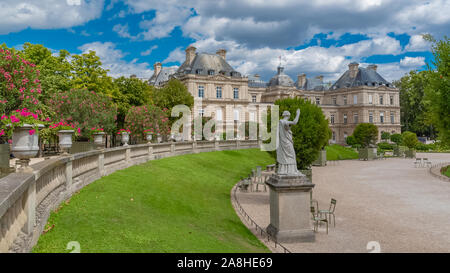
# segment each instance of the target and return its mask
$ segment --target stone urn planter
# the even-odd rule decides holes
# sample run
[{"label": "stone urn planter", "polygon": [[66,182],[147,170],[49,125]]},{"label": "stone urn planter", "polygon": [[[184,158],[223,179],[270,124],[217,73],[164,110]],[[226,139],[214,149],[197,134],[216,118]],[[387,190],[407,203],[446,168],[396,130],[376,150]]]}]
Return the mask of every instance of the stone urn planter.
[{"label": "stone urn planter", "polygon": [[151,133],[147,133],[146,135],[146,139],[148,143],[151,143],[152,139],[152,134]]},{"label": "stone urn planter", "polygon": [[123,145],[124,146],[128,146],[129,138],[129,133],[127,132],[122,132],[121,135],[121,141]]},{"label": "stone urn planter", "polygon": [[326,150],[324,149],[320,151],[319,150],[319,154],[317,159],[312,163],[314,167],[315,166],[326,166],[327,160],[326,154]]},{"label": "stone urn planter", "polygon": [[376,158],[377,154],[377,148],[370,147],[366,147],[364,148],[360,148],[358,152],[359,154],[359,159],[362,160],[373,160]]},{"label": "stone urn planter", "polygon": [[73,130],[61,130],[59,131],[58,132],[59,140],[59,144],[60,148],[63,152],[63,154],[68,154],[69,149],[72,147],[72,137],[75,131]]},{"label": "stone urn planter", "polygon": [[103,136],[106,134],[103,132],[96,132],[98,133],[93,133],[94,139],[94,143],[97,147],[97,149],[101,149],[103,145]]},{"label": "stone urn planter", "polygon": [[[33,134],[30,135],[29,131],[33,129],[33,125],[28,124],[24,124],[22,127],[18,127],[14,129],[12,136],[12,146],[11,150],[13,154],[19,160],[15,163],[20,166],[17,170],[24,172],[32,172],[33,170],[29,167],[29,163],[30,159],[34,157],[38,154],[39,150],[39,136],[37,131]],[[43,128],[45,125],[38,125],[38,128]]]},{"label": "stone urn planter", "polygon": [[416,151],[413,149],[409,149],[404,152],[406,158],[415,158],[416,154]]}]

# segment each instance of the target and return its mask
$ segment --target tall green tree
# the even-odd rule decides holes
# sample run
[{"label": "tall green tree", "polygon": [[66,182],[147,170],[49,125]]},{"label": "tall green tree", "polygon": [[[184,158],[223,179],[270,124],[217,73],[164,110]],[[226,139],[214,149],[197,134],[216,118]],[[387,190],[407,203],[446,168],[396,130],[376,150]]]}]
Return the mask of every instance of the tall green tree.
[{"label": "tall green tree", "polygon": [[427,116],[429,123],[436,127],[439,138],[445,146],[450,144],[450,81],[449,77],[450,71],[450,42],[448,37],[444,37],[444,39],[439,41],[434,40],[431,36],[426,36],[425,38],[433,43],[432,48],[434,59],[428,67],[428,81],[425,90],[425,104],[427,108]]},{"label": "tall green tree", "polygon": [[153,92],[153,100],[156,105],[162,108],[167,108],[170,112],[174,106],[179,105],[185,105],[192,109],[194,103],[194,99],[192,95],[188,91],[186,87],[183,83],[176,79],[170,79],[167,83],[163,88],[157,89]]},{"label": "tall green tree", "polygon": [[424,98],[425,90],[428,80],[428,71],[410,71],[410,73],[402,77],[399,81],[395,82],[395,85],[399,88],[400,92],[401,121],[402,131],[413,131],[420,135],[423,135],[433,137],[434,133],[433,128],[426,120],[426,111]]},{"label": "tall green tree", "polygon": [[353,135],[357,143],[361,145],[363,147],[367,147],[372,144],[375,144],[377,140],[378,136],[378,130],[377,126],[371,123],[361,123],[356,126],[354,130]]},{"label": "tall green tree", "polygon": [[98,93],[109,94],[113,94],[117,88],[114,84],[113,79],[107,75],[108,70],[101,67],[102,63],[99,57],[97,56],[95,51],[89,51],[89,53],[84,53],[80,55],[73,55],[71,63],[72,67],[72,87],[76,89],[86,89]]},{"label": "tall green tree", "polygon": [[118,77],[120,78],[114,79],[114,84],[118,87],[113,90],[112,96],[113,100],[117,105],[118,109],[118,116],[117,121],[119,128],[124,126],[125,117],[132,106],[138,106],[150,104],[152,101],[152,97],[153,87],[144,82],[137,78]]}]

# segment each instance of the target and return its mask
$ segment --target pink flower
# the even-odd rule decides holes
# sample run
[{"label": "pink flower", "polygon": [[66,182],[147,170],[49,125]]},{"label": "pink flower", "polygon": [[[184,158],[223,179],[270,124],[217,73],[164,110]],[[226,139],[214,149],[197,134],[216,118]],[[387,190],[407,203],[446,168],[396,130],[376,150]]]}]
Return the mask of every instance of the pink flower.
[{"label": "pink flower", "polygon": [[15,123],[20,122],[20,118],[19,120],[17,117],[13,115],[10,117],[11,121],[11,122]]},{"label": "pink flower", "polygon": [[36,132],[34,131],[36,130],[32,129],[30,130],[29,131],[29,135],[32,135]]},{"label": "pink flower", "polygon": [[78,134],[82,133],[81,132],[81,129],[79,127],[77,130]]}]

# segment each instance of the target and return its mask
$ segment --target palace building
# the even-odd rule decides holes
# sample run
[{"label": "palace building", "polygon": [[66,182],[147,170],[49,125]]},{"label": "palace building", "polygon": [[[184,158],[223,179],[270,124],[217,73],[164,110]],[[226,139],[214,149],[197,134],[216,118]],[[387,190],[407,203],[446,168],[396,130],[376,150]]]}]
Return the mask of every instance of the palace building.
[{"label": "palace building", "polygon": [[298,74],[296,82],[284,72],[284,67],[278,66],[276,74],[267,82],[262,81],[258,75],[243,76],[226,62],[226,50],[220,49],[215,54],[205,53],[196,53],[196,47],[190,46],[185,50],[186,58],[183,64],[178,68],[165,68],[159,63],[154,64],[154,74],[149,80],[149,84],[159,87],[172,78],[176,78],[185,84],[195,101],[193,112],[194,118],[200,115],[212,117],[226,126],[233,126],[236,122],[255,121],[261,122],[261,112],[278,99],[293,97],[300,97],[308,100],[320,106],[329,123],[332,134],[331,143],[345,144],[346,137],[352,135],[354,129],[358,123],[373,123],[379,128],[379,140],[382,132],[401,133],[400,117],[399,90],[381,76],[377,71],[377,65],[370,65],[366,68],[360,67],[358,63],[349,63],[348,68],[336,82],[331,85],[323,83],[323,77],[307,78],[305,74]]}]

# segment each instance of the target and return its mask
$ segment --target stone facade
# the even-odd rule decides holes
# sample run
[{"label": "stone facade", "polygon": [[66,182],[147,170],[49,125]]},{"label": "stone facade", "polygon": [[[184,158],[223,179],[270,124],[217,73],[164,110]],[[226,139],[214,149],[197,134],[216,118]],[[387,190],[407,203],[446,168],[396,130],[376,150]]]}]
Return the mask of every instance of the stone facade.
[{"label": "stone facade", "polygon": [[401,133],[400,117],[399,90],[377,73],[377,66],[373,64],[364,69],[356,63],[349,64],[349,68],[333,85],[329,86],[323,82],[323,77],[307,78],[305,74],[299,74],[295,83],[285,72],[283,67],[278,67],[276,75],[267,83],[263,82],[258,75],[250,76],[243,76],[232,68],[226,61],[226,50],[220,48],[215,54],[203,53],[196,53],[196,47],[189,46],[186,50],[186,60],[176,71],[162,77],[158,74],[165,70],[160,63],[155,64],[155,74],[151,77],[150,85],[157,79],[162,79],[155,86],[162,86],[165,80],[176,78],[183,82],[195,100],[193,114],[194,118],[200,115],[211,117],[224,124],[223,132],[230,130],[237,123],[248,121],[261,122],[261,112],[274,103],[277,99],[293,97],[300,97],[319,105],[322,109],[324,114],[329,121],[333,136],[330,142],[344,145],[346,137],[352,135],[357,124],[371,122],[379,127],[379,140],[382,132]]}]

